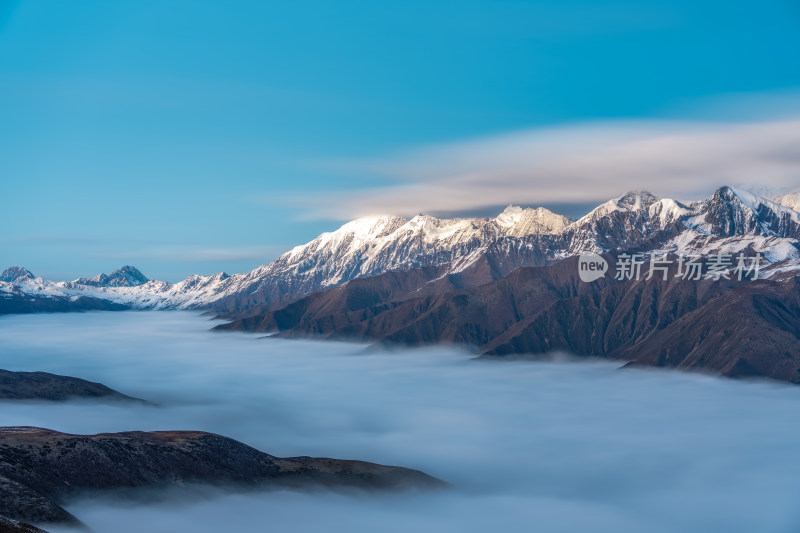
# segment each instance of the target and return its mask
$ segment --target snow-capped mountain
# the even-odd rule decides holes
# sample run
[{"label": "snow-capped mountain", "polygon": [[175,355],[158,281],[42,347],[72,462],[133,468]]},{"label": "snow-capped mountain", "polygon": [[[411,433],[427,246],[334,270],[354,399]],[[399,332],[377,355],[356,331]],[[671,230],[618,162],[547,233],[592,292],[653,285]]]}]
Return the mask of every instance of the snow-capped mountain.
[{"label": "snow-capped mountain", "polygon": [[128,265],[114,271],[109,275],[102,273],[92,278],[79,278],[73,282],[77,284],[99,287],[132,287],[141,285],[150,281],[139,270],[132,266]]},{"label": "snow-capped mountain", "polygon": [[699,209],[686,221],[688,226],[705,233],[727,237],[738,235],[756,235],[800,239],[800,213],[794,210],[754,194],[729,187],[722,187],[710,198],[700,204]]},{"label": "snow-capped mountain", "polygon": [[28,279],[33,279],[34,277],[32,273],[26,269],[22,267],[18,266],[13,266],[3,271],[0,275],[0,282],[13,283],[22,281]]},{"label": "snow-capped mountain", "polygon": [[575,222],[542,208],[528,209],[510,206],[495,218],[472,218],[440,219],[422,214],[412,218],[381,216],[358,219],[289,251],[270,263],[245,274],[204,276],[194,275],[176,284],[149,280],[133,267],[125,267],[110,274],[64,282],[46,281],[17,266],[5,272],[0,283],[0,293],[62,298],[89,297],[142,309],[209,308],[224,311],[236,311],[271,302],[286,301],[355,279],[374,276],[386,272],[425,268],[432,279],[476,268],[485,270],[486,279],[496,279],[517,267],[544,265],[584,251],[602,252],[617,249],[695,254],[732,253],[744,250],[762,253],[771,263],[786,262],[790,269],[800,256],[800,214],[784,204],[729,187],[722,187],[704,201],[688,203],[658,198],[646,191],[631,192],[602,204]]}]

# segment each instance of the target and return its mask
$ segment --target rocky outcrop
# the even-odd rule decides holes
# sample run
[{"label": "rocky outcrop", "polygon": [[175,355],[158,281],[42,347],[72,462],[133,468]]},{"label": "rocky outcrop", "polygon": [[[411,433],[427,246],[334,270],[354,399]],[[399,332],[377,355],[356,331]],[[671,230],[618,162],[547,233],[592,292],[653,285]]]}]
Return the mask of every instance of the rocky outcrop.
[{"label": "rocky outcrop", "polygon": [[415,470],[358,461],[305,457],[277,458],[223,436],[202,432],[183,431],[165,432],[134,432],[92,435],[72,435],[34,427],[0,427],[0,514],[12,519],[43,523],[54,522],[78,524],[78,520],[63,508],[62,504],[71,498],[100,492],[179,487],[195,484],[210,484],[227,489],[310,488],[353,488],[367,490],[393,490],[413,488],[438,488],[446,486],[442,481]]}]

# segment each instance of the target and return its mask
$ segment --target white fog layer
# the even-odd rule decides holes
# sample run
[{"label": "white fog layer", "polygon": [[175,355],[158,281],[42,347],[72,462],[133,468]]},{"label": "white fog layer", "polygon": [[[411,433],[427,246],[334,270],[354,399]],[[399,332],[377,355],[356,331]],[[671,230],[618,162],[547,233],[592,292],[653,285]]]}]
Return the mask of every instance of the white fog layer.
[{"label": "white fog layer", "polygon": [[800,425],[800,387],[744,382],[664,371],[618,370],[619,364],[590,362],[482,362],[465,352],[445,348],[389,353],[365,353],[359,345],[265,339],[250,335],[209,333],[213,322],[189,312],[101,312],[0,317],[0,368],[19,371],[44,371],[97,381],[130,396],[157,402],[160,406],[0,402],[0,426],[28,425],[81,434],[135,430],[201,430],[224,434],[276,456],[306,455],[365,460],[419,469],[455,485],[448,491],[385,495],[279,492],[229,495],[212,494],[194,501],[179,497],[146,504],[105,500],[81,500],[66,508],[98,533],[256,531],[507,532],[787,532],[800,530]]}]

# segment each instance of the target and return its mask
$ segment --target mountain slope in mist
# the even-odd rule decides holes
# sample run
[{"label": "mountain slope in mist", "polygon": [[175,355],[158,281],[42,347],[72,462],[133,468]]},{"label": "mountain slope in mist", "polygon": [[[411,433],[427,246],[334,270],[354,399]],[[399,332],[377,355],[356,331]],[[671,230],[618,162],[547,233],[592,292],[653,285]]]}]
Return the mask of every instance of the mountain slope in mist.
[{"label": "mountain slope in mist", "polygon": [[[545,267],[520,268],[500,280],[467,288],[448,287],[442,279],[438,290],[428,291],[428,286],[407,291],[386,290],[386,276],[354,281],[340,287],[309,296],[280,309],[242,318],[214,327],[218,331],[270,332],[286,338],[327,338],[378,343],[387,346],[419,346],[443,343],[465,345],[486,356],[512,356],[563,351],[583,356],[595,356],[634,362],[639,365],[669,367],[710,372],[733,377],[760,376],[800,383],[800,277],[784,274],[778,279],[746,280],[686,280],[677,275],[677,262],[673,263],[664,280],[660,273],[648,280],[645,268],[641,280],[618,280],[612,275],[587,284],[579,280],[577,257]],[[613,272],[617,258],[607,255]]]}]

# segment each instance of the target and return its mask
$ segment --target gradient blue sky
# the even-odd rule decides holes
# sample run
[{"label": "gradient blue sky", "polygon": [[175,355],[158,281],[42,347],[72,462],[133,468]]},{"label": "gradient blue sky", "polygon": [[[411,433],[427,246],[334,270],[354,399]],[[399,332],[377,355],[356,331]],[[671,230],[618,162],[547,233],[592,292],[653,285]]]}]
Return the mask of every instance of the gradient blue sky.
[{"label": "gradient blue sky", "polygon": [[[403,182],[401,178],[352,161],[377,161],[423,148],[522,130],[553,128],[586,122],[676,120],[730,121],[732,111],[782,118],[782,100],[794,102],[800,83],[800,6],[796,0],[735,1],[411,1],[135,1],[0,1],[0,175],[2,182],[0,265],[20,264],[47,278],[70,279],[134,263],[149,277],[176,281],[191,273],[246,271],[275,257],[279,252],[333,228],[349,213],[312,215],[322,202]],[[609,186],[608,197],[623,193]],[[658,184],[642,183],[658,193]]]}]

